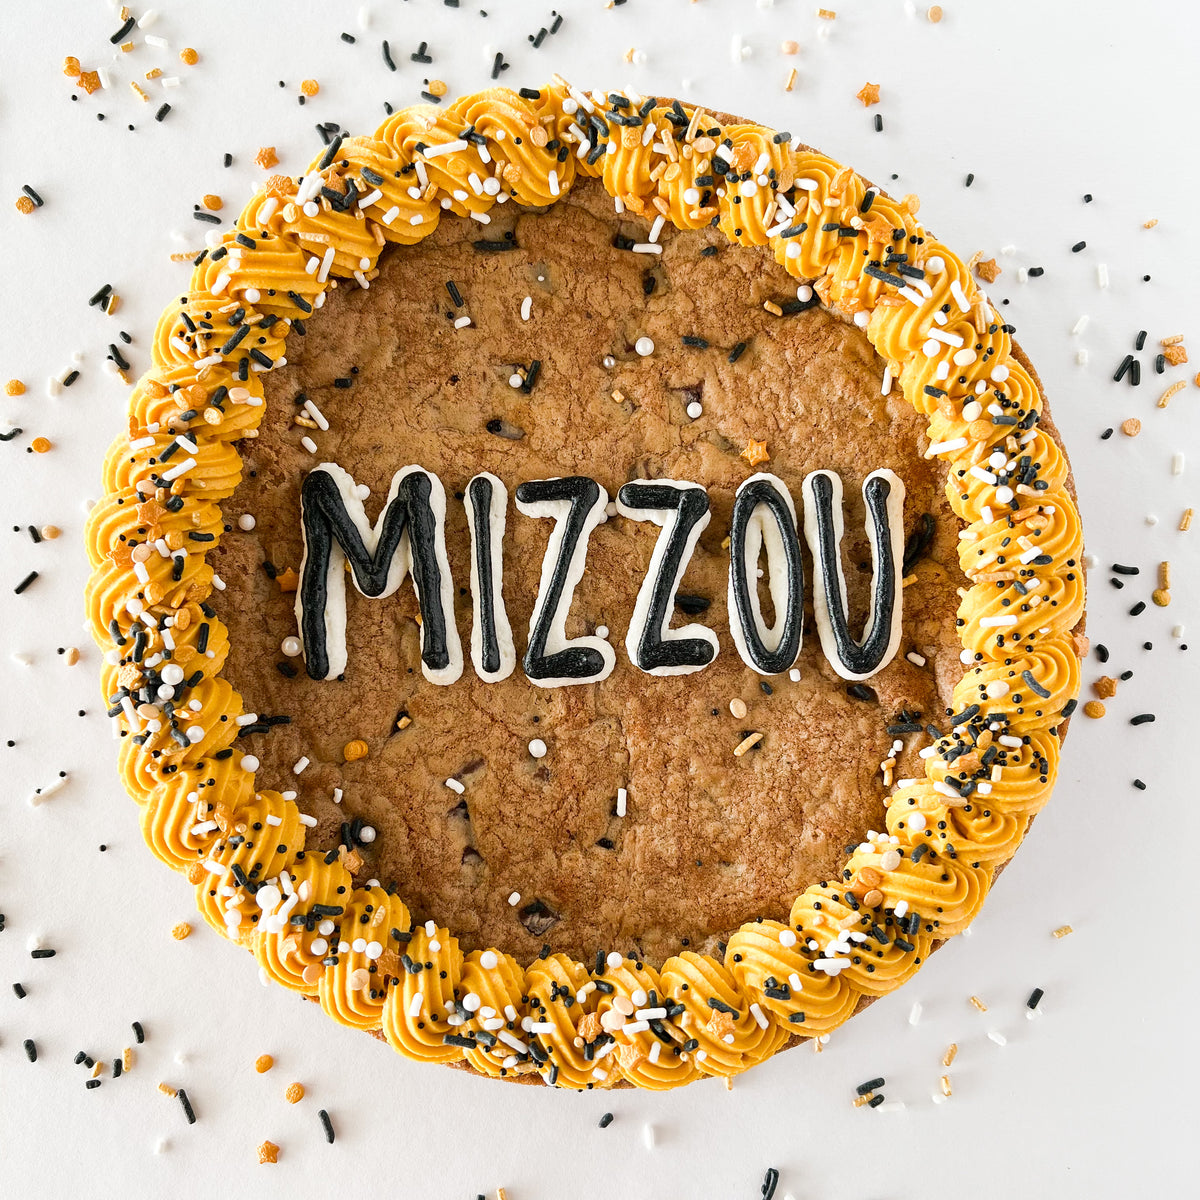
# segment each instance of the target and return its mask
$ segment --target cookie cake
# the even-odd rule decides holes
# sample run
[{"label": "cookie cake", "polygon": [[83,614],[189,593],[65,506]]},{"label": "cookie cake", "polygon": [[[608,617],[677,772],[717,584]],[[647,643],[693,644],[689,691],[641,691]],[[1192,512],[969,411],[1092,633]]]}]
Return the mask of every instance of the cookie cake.
[{"label": "cookie cake", "polygon": [[559,1088],[672,1087],[710,1075],[730,1076],[799,1041],[823,1035],[911,977],[934,949],[967,926],[1050,792],[1077,689],[1085,591],[1071,473],[1036,374],[964,262],[920,224],[916,197],[896,199],[790,134],[667,98],[580,90],[558,78],[540,89],[499,90],[397,111],[370,137],[338,137],[301,177],[271,176],[228,231],[216,232],[156,330],[153,365],[132,390],[128,426],[104,462],[105,495],[89,519],[88,619],[105,656],[102,686],[120,734],[119,768],[153,853],[190,880],[205,920],[252,953],[263,974],[416,1059]]}]

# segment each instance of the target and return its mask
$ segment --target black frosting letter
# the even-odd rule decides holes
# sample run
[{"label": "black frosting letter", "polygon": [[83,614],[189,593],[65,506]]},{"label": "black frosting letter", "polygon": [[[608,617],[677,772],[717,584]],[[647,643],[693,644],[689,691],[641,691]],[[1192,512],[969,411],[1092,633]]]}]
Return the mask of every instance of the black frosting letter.
[{"label": "black frosting letter", "polygon": [[814,613],[824,654],[837,673],[847,680],[861,680],[872,676],[893,658],[900,642],[902,593],[897,565],[902,562],[904,484],[894,473],[886,469],[872,472],[864,481],[862,491],[866,512],[866,531],[870,541],[873,566],[872,603],[861,642],[853,638],[848,627],[846,586],[841,557],[844,524],[841,477],[830,471],[812,472],[804,481],[805,534],[815,563]]},{"label": "black frosting letter", "polygon": [[529,641],[522,665],[529,680],[545,687],[598,682],[609,676],[615,663],[615,652],[605,639],[594,636],[567,639],[564,629],[575,588],[584,571],[588,540],[592,530],[606,519],[607,491],[592,479],[575,476],[522,483],[516,490],[517,509],[529,517],[553,517],[556,523],[545,552],[537,600],[530,621]]},{"label": "black frosting letter", "polygon": [[[783,482],[772,474],[762,473],[749,477],[737,490],[731,519],[728,603],[731,635],[744,662],[761,675],[774,675],[791,668],[799,653],[803,634],[803,569],[793,501]],[[774,609],[774,624],[768,629],[762,614],[757,585],[757,565],[762,546],[766,545],[770,595]]]},{"label": "black frosting letter", "polygon": [[649,520],[661,526],[649,567],[637,597],[625,644],[631,660],[640,670],[657,675],[688,674],[709,665],[717,654],[718,640],[714,631],[695,623],[673,630],[669,628],[675,596],[697,542],[710,520],[709,501],[705,490],[694,483],[669,480],[627,483],[620,488],[617,499],[618,512],[634,520]]},{"label": "black frosting letter", "polygon": [[316,680],[338,677],[346,667],[345,563],[349,560],[355,585],[364,596],[385,597],[393,593],[411,571],[421,612],[421,653],[423,674],[433,683],[448,684],[458,679],[462,670],[462,653],[453,613],[453,591],[444,538],[445,494],[440,480],[417,466],[408,466],[395,474],[384,510],[373,527],[368,522],[353,478],[336,464],[323,463],[308,474],[300,490],[304,549],[296,607],[308,674]]}]

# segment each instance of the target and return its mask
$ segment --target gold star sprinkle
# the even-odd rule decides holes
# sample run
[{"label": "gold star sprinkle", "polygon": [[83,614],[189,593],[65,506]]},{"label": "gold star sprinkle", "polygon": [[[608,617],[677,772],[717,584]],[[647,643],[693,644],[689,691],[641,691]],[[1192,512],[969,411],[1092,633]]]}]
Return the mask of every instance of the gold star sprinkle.
[{"label": "gold star sprinkle", "polygon": [[767,450],[766,441],[751,440],[740,454],[748,462],[751,467],[755,467],[770,460],[770,456]]},{"label": "gold star sprinkle", "polygon": [[866,107],[880,102],[880,84],[867,82],[862,87],[856,94],[856,98]]}]

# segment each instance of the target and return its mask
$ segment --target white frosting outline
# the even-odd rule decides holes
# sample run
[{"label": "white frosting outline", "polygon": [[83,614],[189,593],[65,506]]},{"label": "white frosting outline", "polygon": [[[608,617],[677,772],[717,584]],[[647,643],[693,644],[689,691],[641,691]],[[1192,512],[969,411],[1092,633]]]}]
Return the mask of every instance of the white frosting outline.
[{"label": "white frosting outline", "polygon": [[[829,617],[829,604],[820,563],[820,546],[817,536],[816,504],[811,481],[819,475],[830,479],[832,491],[833,537],[837,557],[836,566],[842,611],[847,611],[847,593],[841,549],[844,531],[843,486],[839,474],[826,469],[815,471],[806,476],[802,486],[805,518],[805,537],[814,561],[814,617],[824,656],[839,676],[850,681],[866,680],[881,671],[896,656],[902,634],[903,582],[901,578],[904,550],[903,510],[905,491],[903,481],[891,469],[883,468],[871,472],[863,481],[862,490],[865,501],[868,482],[877,477],[886,479],[891,486],[886,505],[894,567],[896,596],[892,608],[891,631],[887,650],[878,667],[868,673],[860,674],[850,671],[841,660]],[[881,547],[878,528],[867,509],[864,527],[870,543],[872,559],[872,597],[876,589]],[[871,636],[874,619],[874,604],[869,606],[863,636],[855,641],[861,646]]]},{"label": "white frosting outline", "polygon": [[[647,571],[639,590],[625,640],[625,646],[631,662],[644,673],[660,676],[690,674],[710,666],[719,652],[719,638],[713,630],[696,622],[671,629],[670,623],[678,590],[700,536],[711,521],[711,507],[694,524],[688,536],[678,570],[672,583],[659,634],[660,641],[666,642],[696,639],[706,641],[712,648],[713,656],[707,664],[666,665],[648,668],[639,661],[638,649],[649,618],[649,612],[667,548],[681,520],[681,508],[631,508],[623,504],[618,491],[615,503],[619,514],[634,521],[651,521],[663,531],[658,535]],[[707,493],[702,486],[693,482],[668,479],[632,480],[650,486],[668,486],[681,492],[693,489]]]},{"label": "white frosting outline", "polygon": [[[508,492],[503,482],[492,473],[484,471],[472,477],[465,488],[463,500],[470,537],[470,586],[472,597],[472,621],[470,656],[476,673],[482,681],[489,683],[502,681],[513,673],[517,660],[512,632],[503,597],[503,539],[506,528]],[[481,607],[477,553],[478,534],[471,497],[471,487],[479,479],[487,479],[492,487],[489,510],[490,552],[493,582],[492,593],[494,605],[493,615],[500,658],[500,669],[493,673],[484,669],[483,662]]]},{"label": "white frosting outline", "polygon": [[[394,474],[387,498],[374,525],[369,523],[353,477],[336,463],[323,462],[312,470],[328,474],[338,488],[347,514],[356,527],[368,553],[374,557],[386,513],[397,495],[403,479],[418,471],[431,479],[430,507],[435,521],[434,549],[441,576],[440,598],[445,616],[448,665],[437,670],[429,670],[422,656],[421,667],[426,680],[440,686],[452,684],[460,678],[463,670],[463,655],[455,619],[453,582],[448,561],[445,538],[445,490],[438,476],[417,465],[408,465]],[[335,679],[344,672],[347,666],[345,577],[347,559],[340,542],[335,536],[331,541],[328,569],[326,573],[326,600],[324,616],[326,651],[329,667],[324,679]],[[378,599],[393,595],[411,571],[412,557],[409,530],[407,526],[390,564],[385,586]],[[303,629],[303,585],[296,590],[295,611],[299,630]],[[301,522],[304,547],[299,576],[303,580],[308,557],[308,546]],[[353,568],[349,573],[356,589],[364,596]],[[420,645],[423,653],[425,632],[423,622],[420,627]]]}]

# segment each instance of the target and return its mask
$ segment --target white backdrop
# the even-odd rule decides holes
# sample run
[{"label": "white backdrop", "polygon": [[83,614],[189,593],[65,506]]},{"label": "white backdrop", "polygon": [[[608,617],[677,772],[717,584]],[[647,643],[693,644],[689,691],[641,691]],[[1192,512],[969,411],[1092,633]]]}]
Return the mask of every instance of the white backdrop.
[{"label": "white backdrop", "polygon": [[[364,29],[358,3],[168,3],[129,56],[108,43],[121,18],[102,0],[0,4],[0,379],[24,378],[28,394],[0,400],[0,422],[27,430],[0,450],[0,743],[0,866],[0,1195],[32,1197],[363,1193],[459,1200],[505,1187],[510,1200],[603,1196],[751,1200],[769,1166],[780,1169],[779,1198],[1126,1197],[1138,1187],[1195,1182],[1188,1139],[1197,1115],[1191,998],[1198,978],[1188,903],[1197,830],[1192,723],[1200,713],[1186,640],[1200,636],[1195,538],[1176,529],[1182,508],[1200,501],[1197,457],[1173,475],[1172,455],[1199,450],[1195,363],[1159,379],[1149,366],[1159,337],[1184,332],[1200,354],[1194,256],[1198,11],[1169,3],[947,0],[940,25],[897,0],[839,0],[832,23],[806,2],[489,0],[452,9],[435,0],[372,4]],[[1113,651],[1107,672],[1133,671],[1101,722],[1074,721],[1056,795],[975,925],[907,985],[835,1034],[823,1055],[795,1049],[725,1087],[716,1080],[670,1094],[578,1095],[512,1087],[412,1064],[258,979],[251,960],[203,927],[178,944],[169,928],[192,915],[191,888],[151,858],[113,769],[113,749],[95,685],[97,656],[81,631],[83,503],[96,492],[99,458],[123,420],[124,390],[102,367],[117,327],[134,335],[126,354],[140,372],[159,308],[188,276],[168,255],[201,244],[191,206],[213,191],[235,212],[262,174],[250,161],[259,146],[276,145],[285,171],[299,172],[315,148],[317,120],[367,132],[436,76],[455,94],[485,86],[496,50],[511,64],[503,82],[536,85],[557,70],[582,84],[680,95],[788,129],[897,192],[917,191],[925,220],[960,253],[995,255],[1004,272],[991,289],[1040,371],[1074,460],[1094,570],[1088,630]],[[148,1031],[132,1074],[87,1092],[77,1049],[110,1059],[130,1042],[133,1019]],[[63,55],[112,71],[113,90],[72,101]],[[1173,605],[1129,617],[1163,558],[1174,566]],[[1140,389],[1110,378],[1140,328],[1149,332]],[[879,1074],[902,1112],[852,1108],[854,1085]],[[142,103],[128,86],[157,64],[182,82]],[[934,1105],[941,1055],[957,1041],[953,1099]],[[114,318],[86,304],[104,281],[124,297]],[[199,1120],[190,1127],[159,1081],[187,1088]],[[45,385],[77,355],[80,380],[54,399]],[[566,19],[536,52],[526,38],[550,20],[550,2]],[[277,1167],[258,1167],[254,1148],[266,1137],[284,1148]],[[12,207],[26,182],[47,202],[30,217]],[[867,79],[882,84],[882,104],[866,111],[853,96]],[[1098,436],[1130,415],[1145,421],[1139,438]],[[1120,592],[1107,582],[1112,561],[1142,567]],[[39,808],[25,801],[62,771],[68,782]],[[59,524],[62,539],[34,546],[26,525]],[[1026,1022],[1023,1003],[1034,986],[1046,989],[1040,1019]],[[1154,401],[1174,377],[1190,381],[1165,412]],[[321,94],[301,109],[295,98],[302,78],[319,79]],[[293,1079],[309,1090],[294,1108],[281,1095]],[[49,455],[25,453],[33,434],[53,440]],[[337,1126],[334,1147],[321,1137],[320,1107]],[[378,46],[387,37],[400,67],[389,74]],[[420,40],[429,42],[432,66],[408,60]],[[32,569],[41,575],[22,597],[12,588]],[[76,667],[55,651],[75,644],[84,652]],[[271,1074],[253,1072],[260,1053],[276,1056]],[[177,62],[184,45],[201,53],[194,68]],[[1129,727],[1137,712],[1157,712],[1156,724]],[[58,956],[31,960],[37,937]]]}]

